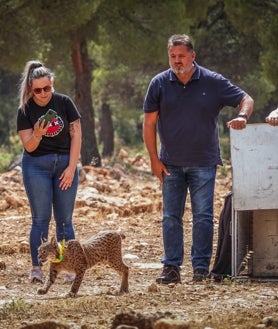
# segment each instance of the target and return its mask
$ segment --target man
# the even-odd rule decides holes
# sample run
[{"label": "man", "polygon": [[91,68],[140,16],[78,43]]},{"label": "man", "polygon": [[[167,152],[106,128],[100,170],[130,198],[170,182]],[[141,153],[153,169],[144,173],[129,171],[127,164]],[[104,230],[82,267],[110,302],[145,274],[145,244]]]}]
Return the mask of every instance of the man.
[{"label": "man", "polygon": [[[183,262],[184,251],[183,246],[183,217],[187,192],[190,193],[193,221],[191,259],[194,273],[193,281],[201,281],[209,275],[209,267],[212,254],[213,230],[213,201],[216,170],[216,166],[222,163],[219,147],[218,126],[217,120],[220,110],[225,106],[238,107],[239,113],[236,118],[228,122],[226,126],[236,129],[243,129],[253,110],[253,99],[243,91],[221,75],[206,69],[198,65],[195,60],[195,52],[190,38],[186,35],[172,35],[168,41],[168,52],[170,69],[160,73],[152,79],[148,88],[143,106],[144,110],[143,137],[150,159],[152,172],[159,178],[162,185],[163,207],[162,229],[163,233],[164,253],[162,260],[164,265],[162,274],[155,282],[163,284],[180,283],[180,267]],[[158,128],[161,147],[159,155],[157,149],[156,132]]]},{"label": "man", "polygon": [[267,123],[273,126],[278,126],[278,107],[277,109],[272,111],[265,119],[266,123]]}]

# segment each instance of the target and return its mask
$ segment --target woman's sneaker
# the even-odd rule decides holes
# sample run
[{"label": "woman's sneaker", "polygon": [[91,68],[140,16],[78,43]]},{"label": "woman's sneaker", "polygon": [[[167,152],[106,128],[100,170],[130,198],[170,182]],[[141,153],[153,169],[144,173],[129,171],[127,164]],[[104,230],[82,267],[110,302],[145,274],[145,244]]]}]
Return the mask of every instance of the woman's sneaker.
[{"label": "woman's sneaker", "polygon": [[32,284],[33,283],[40,282],[41,284],[42,280],[42,271],[40,267],[33,267],[30,272],[29,278]]},{"label": "woman's sneaker", "polygon": [[163,271],[160,277],[156,279],[156,283],[161,284],[173,284],[181,283],[180,274],[178,269],[177,268],[177,267],[170,265],[164,265]]}]

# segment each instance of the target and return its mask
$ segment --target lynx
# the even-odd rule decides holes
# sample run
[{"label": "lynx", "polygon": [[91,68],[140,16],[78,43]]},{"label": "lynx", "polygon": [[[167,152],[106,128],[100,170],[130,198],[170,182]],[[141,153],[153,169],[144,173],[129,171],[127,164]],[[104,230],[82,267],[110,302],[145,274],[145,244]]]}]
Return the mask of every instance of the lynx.
[{"label": "lynx", "polygon": [[119,293],[128,292],[128,279],[129,267],[122,261],[121,241],[125,236],[115,231],[103,231],[94,235],[85,242],[81,243],[76,240],[70,240],[66,242],[64,246],[57,242],[56,238],[52,237],[50,241],[47,241],[41,244],[38,251],[38,255],[39,261],[43,264],[50,260],[50,269],[49,274],[42,288],[37,289],[37,294],[46,294],[51,286],[55,281],[58,274],[64,271],[75,273],[75,278],[71,286],[70,292],[65,295],[71,297],[75,297],[81,284],[86,270],[98,263],[103,263],[107,264],[117,271],[122,277]]}]

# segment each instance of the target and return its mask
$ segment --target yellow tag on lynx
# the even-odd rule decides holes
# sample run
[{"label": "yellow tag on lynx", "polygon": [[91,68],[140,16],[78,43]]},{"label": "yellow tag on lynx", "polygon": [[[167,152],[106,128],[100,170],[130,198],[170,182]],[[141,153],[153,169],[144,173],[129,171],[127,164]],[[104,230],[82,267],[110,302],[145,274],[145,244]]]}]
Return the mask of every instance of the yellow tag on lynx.
[{"label": "yellow tag on lynx", "polygon": [[51,262],[55,263],[60,263],[63,259],[63,254],[66,242],[65,243],[65,238],[64,240],[63,238],[62,243],[58,243],[59,255],[56,259]]}]

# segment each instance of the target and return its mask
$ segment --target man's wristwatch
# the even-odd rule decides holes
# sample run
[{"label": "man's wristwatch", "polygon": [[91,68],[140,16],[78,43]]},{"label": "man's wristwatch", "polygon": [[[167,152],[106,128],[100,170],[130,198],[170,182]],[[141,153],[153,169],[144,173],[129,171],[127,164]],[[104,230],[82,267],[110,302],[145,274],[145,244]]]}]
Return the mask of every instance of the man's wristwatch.
[{"label": "man's wristwatch", "polygon": [[247,120],[248,119],[248,115],[245,113],[239,113],[238,116],[239,117],[245,118]]}]

